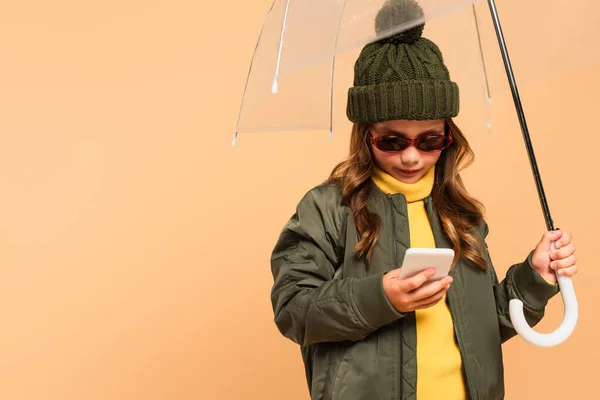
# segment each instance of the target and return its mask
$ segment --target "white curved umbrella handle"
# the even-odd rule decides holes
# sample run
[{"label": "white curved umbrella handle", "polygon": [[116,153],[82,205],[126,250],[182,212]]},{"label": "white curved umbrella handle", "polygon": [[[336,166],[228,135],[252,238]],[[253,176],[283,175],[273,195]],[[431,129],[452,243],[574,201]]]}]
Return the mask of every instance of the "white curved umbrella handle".
[{"label": "white curved umbrella handle", "polygon": [[542,334],[535,331],[531,328],[525,318],[523,311],[523,303],[517,299],[510,300],[509,305],[509,311],[511,320],[514,327],[517,332],[523,339],[532,344],[541,347],[553,347],[565,341],[572,333],[576,325],[578,317],[578,305],[572,281],[570,277],[561,276],[557,274],[557,278],[564,305],[564,316],[561,325],[553,332],[546,334]]}]

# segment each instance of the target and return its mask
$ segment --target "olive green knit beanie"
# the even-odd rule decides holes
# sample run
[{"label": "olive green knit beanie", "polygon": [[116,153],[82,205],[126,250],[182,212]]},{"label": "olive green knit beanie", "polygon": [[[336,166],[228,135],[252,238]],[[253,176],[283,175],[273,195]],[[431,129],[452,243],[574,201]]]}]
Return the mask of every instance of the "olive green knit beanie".
[{"label": "olive green knit beanie", "polygon": [[[459,107],[459,90],[455,82],[451,81],[448,70],[444,64],[441,52],[436,44],[421,36],[424,27],[423,23],[394,35],[366,45],[361,52],[354,66],[354,86],[348,91],[347,115],[350,121],[360,123],[373,123],[397,119],[418,120],[441,119],[458,115]],[[390,30],[404,22],[423,19],[423,11],[415,0],[387,0],[376,17],[376,32],[379,34]]]}]

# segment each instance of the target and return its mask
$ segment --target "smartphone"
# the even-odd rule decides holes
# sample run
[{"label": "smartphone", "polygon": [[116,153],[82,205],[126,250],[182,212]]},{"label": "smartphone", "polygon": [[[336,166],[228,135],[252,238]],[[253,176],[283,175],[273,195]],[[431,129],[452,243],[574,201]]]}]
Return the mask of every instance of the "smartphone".
[{"label": "smartphone", "polygon": [[446,248],[408,248],[404,257],[403,263],[400,269],[399,279],[407,279],[429,268],[436,268],[436,274],[429,281],[439,280],[448,275],[454,256],[454,250]]}]

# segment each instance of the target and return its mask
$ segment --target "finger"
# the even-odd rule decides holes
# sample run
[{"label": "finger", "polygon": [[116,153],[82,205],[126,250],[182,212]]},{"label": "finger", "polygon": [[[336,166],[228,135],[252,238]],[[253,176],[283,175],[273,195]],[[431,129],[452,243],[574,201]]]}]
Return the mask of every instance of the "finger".
[{"label": "finger", "polygon": [[425,302],[429,299],[431,299],[438,295],[442,295],[447,289],[452,281],[452,277],[447,277],[438,281],[425,285],[411,293],[413,302]]},{"label": "finger", "polygon": [[437,300],[430,303],[418,306],[413,309],[415,310],[420,310],[429,308],[439,303],[443,298],[441,298]]},{"label": "finger", "polygon": [[558,260],[566,258],[572,255],[575,251],[575,246],[572,242],[567,245],[551,253],[550,256],[552,260]]},{"label": "finger", "polygon": [[436,272],[435,268],[429,268],[412,277],[404,280],[401,280],[399,284],[402,289],[406,292],[410,292],[415,290],[419,288],[427,281],[434,276]]},{"label": "finger", "polygon": [[421,309],[430,307],[436,304],[442,300],[447,292],[449,288],[449,284],[440,291],[434,295],[416,302],[413,304],[413,308],[416,309]]},{"label": "finger", "polygon": [[542,248],[546,250],[550,250],[552,242],[554,242],[560,239],[563,232],[556,230],[552,231],[549,231],[545,232],[540,241],[539,244]]},{"label": "finger", "polygon": [[574,275],[578,272],[576,265],[573,265],[573,266],[561,269],[559,269],[557,273],[562,276],[565,276],[570,277]]},{"label": "finger", "polygon": [[569,256],[569,257],[551,262],[550,264],[550,268],[554,270],[558,270],[571,267],[571,266],[575,265],[576,261],[576,257],[573,255]]},{"label": "finger", "polygon": [[384,279],[398,279],[399,271],[400,273],[400,268],[389,271],[385,272],[384,273]]},{"label": "finger", "polygon": [[561,237],[555,243],[555,249],[559,249],[567,245],[571,242],[573,236],[571,232],[567,231],[563,231]]}]

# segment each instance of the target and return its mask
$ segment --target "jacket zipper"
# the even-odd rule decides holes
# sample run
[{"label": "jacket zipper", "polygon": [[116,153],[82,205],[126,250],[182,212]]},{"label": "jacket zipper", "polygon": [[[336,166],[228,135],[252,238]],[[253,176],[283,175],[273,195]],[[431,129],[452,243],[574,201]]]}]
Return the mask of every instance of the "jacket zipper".
[{"label": "jacket zipper", "polygon": [[398,258],[396,242],[396,230],[394,214],[394,210],[392,197],[388,194],[388,201],[390,208],[392,227],[392,245],[394,254],[394,258],[393,263],[394,261],[393,269],[397,269],[399,267],[398,264]]},{"label": "jacket zipper", "polygon": [[[454,324],[454,328],[456,336],[458,341],[460,354],[463,360],[463,373],[464,371],[468,392],[469,390],[469,397],[472,399],[477,399],[478,397],[477,392],[477,388],[473,384],[470,379],[470,375],[467,368],[466,364],[467,360],[466,355],[464,351],[464,342],[457,326],[457,324]],[[452,302],[449,303],[452,304]]]},{"label": "jacket zipper", "polygon": [[[393,252],[394,256],[392,269],[398,269],[398,258],[396,242],[396,228],[394,212],[393,200],[391,196],[387,194],[387,197],[390,209],[390,213],[392,225],[392,244]],[[400,374],[399,381],[399,385],[398,400],[402,399],[403,391],[403,375],[402,377],[403,370],[402,366],[403,362],[402,345],[403,339],[402,324],[400,321],[398,330],[399,334],[398,348],[399,360],[399,368]]]},{"label": "jacket zipper", "polygon": [[[471,381],[466,364],[467,360],[464,348],[464,342],[461,335],[459,331],[458,324],[453,322],[453,326],[454,330],[459,346],[459,350],[463,363],[463,374],[464,372],[469,397],[472,399],[478,399],[477,389]],[[441,233],[441,228],[437,222],[434,230],[434,238],[436,245],[436,247],[439,246],[439,241],[437,236]],[[434,219],[432,218],[433,211],[429,202],[426,202],[426,209],[431,222],[432,228]],[[457,319],[459,314],[456,311],[456,306],[453,301],[449,298],[450,309],[454,319],[454,315],[457,315]],[[439,233],[435,234],[435,232],[436,231]]]}]

